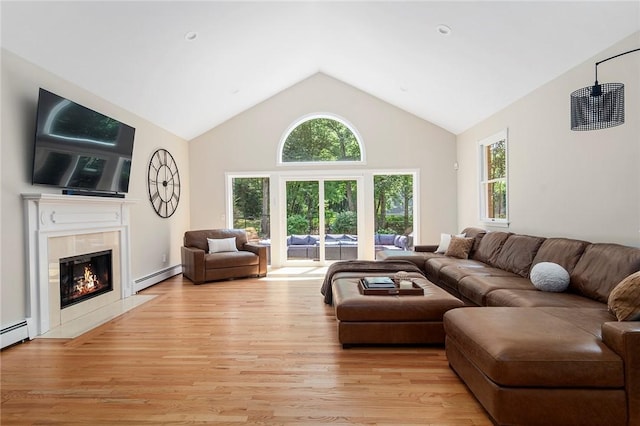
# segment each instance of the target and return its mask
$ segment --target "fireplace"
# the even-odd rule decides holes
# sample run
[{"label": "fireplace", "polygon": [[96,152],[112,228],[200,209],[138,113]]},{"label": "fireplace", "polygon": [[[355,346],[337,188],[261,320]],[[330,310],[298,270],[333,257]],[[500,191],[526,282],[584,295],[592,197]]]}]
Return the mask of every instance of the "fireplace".
[{"label": "fireplace", "polygon": [[62,309],[108,292],[113,291],[112,254],[111,249],[98,252],[63,258],[59,259],[60,271],[60,308]]},{"label": "fireplace", "polygon": [[[30,338],[42,335],[81,319],[93,315],[104,308],[111,307],[133,295],[132,287],[129,237],[130,221],[129,206],[134,202],[121,198],[50,194],[23,194],[28,240],[28,275],[29,281],[27,322]],[[109,277],[107,289],[100,287],[103,292],[77,303],[79,298],[71,298],[65,308],[61,309],[63,295],[61,291],[62,275],[77,277],[79,273],[61,269],[60,263],[76,256],[83,258],[89,254],[100,253],[111,250],[111,267],[97,266],[106,270]],[[93,271],[99,280],[105,272]],[[79,275],[84,277],[84,267]]]}]

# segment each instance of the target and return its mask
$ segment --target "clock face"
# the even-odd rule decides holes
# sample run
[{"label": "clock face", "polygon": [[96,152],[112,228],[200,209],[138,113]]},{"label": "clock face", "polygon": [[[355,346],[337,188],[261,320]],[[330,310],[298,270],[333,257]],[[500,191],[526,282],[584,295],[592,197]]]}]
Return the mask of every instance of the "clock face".
[{"label": "clock face", "polygon": [[166,149],[158,149],[152,156],[149,163],[148,174],[148,184],[149,198],[152,205],[157,214],[163,218],[167,218],[173,215],[178,205],[180,197],[180,179],[177,165],[171,154]]}]

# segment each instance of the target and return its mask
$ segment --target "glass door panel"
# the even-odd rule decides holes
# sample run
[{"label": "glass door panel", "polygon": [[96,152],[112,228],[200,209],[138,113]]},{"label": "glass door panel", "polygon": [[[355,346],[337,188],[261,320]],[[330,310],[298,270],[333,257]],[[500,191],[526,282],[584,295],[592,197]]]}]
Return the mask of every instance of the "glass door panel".
[{"label": "glass door panel", "polygon": [[387,175],[374,175],[374,199],[375,223],[374,236],[375,252],[382,250],[405,250],[413,246],[412,236],[413,232],[413,205],[414,183],[412,174],[391,174]]},{"label": "glass door panel", "polygon": [[286,260],[320,260],[320,244],[319,229],[320,225],[319,200],[319,191],[320,187],[318,181],[298,181],[288,180],[286,184],[286,216],[287,238],[286,243],[287,251]]},{"label": "glass door panel", "polygon": [[270,242],[271,238],[270,221],[270,200],[269,187],[270,183],[268,177],[237,177],[232,179],[233,220],[232,223],[234,228],[246,230],[249,241],[268,246],[268,262],[270,265]]},{"label": "glass door panel", "polygon": [[357,180],[326,180],[324,184],[324,223],[326,231],[324,237],[324,259],[329,260],[343,260],[358,259],[357,202]]}]

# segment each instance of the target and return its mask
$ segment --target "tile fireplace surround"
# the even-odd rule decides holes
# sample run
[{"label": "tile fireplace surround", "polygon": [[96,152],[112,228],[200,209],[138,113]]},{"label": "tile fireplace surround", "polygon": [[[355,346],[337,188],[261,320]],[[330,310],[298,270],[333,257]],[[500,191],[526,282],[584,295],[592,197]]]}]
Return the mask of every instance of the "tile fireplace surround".
[{"label": "tile fireplace surround", "polygon": [[[22,194],[26,214],[28,262],[28,292],[29,336],[34,337],[43,334],[56,327],[63,325],[115,302],[129,298],[133,294],[130,265],[129,220],[129,205],[133,202],[122,198],[97,197],[50,194]],[[59,274],[59,259],[67,257],[101,251],[112,250],[112,263],[113,291],[95,297],[64,309],[60,309]]]}]

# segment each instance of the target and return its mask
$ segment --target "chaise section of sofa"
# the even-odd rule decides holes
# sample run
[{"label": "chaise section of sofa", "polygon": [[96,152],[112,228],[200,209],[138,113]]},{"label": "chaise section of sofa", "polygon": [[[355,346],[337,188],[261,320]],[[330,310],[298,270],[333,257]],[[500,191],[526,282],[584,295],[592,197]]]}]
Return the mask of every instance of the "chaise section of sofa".
[{"label": "chaise section of sofa", "polygon": [[[420,263],[429,280],[462,299],[468,307],[445,313],[446,351],[450,365],[482,404],[496,424],[555,425],[640,425],[640,322],[637,317],[622,323],[610,309],[609,296],[614,288],[640,270],[640,248],[607,243],[591,243],[577,239],[536,237],[505,232],[486,232],[477,228],[468,228],[462,232],[474,237],[474,246],[465,260],[432,252],[435,246],[418,246]],[[531,281],[531,270],[543,261],[560,265],[567,273],[570,282],[565,292],[539,291]],[[640,301],[635,301],[634,311],[639,313]]]}]

